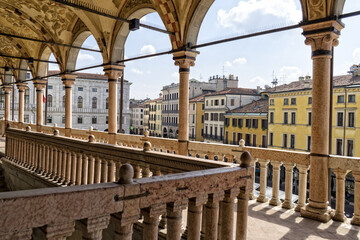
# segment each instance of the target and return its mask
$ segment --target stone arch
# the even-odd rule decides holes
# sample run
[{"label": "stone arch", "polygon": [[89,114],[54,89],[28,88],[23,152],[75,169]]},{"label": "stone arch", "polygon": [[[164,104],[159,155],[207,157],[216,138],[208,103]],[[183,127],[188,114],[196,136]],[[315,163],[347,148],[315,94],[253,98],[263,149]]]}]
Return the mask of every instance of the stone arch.
[{"label": "stone arch", "polygon": [[[66,71],[70,71],[75,70],[76,64],[76,63],[80,49],[75,48],[71,48],[69,52],[66,64]],[[92,33],[89,31],[81,31],[76,37],[72,44],[72,45],[77,47],[81,47],[85,41]]]},{"label": "stone arch", "polygon": [[21,60],[20,63],[19,68],[22,69],[26,69],[26,71],[24,70],[18,70],[19,74],[18,75],[18,81],[25,81],[27,76],[27,72],[28,66],[26,61],[25,60]]},{"label": "stone arch", "polygon": [[[111,62],[114,63],[124,59],[124,48],[126,40],[130,32],[128,25],[129,24],[122,24],[119,30],[116,35],[113,45],[111,55]],[[155,10],[151,8],[142,8],[132,13],[127,19],[131,19],[135,18],[139,19],[146,15],[150,13],[155,12]]]},{"label": "stone arch", "polygon": [[190,42],[194,45],[198,44],[197,43],[198,34],[200,30],[202,22],[206,15],[206,14],[211,6],[215,0],[203,0],[201,1],[200,1],[194,12],[192,16],[189,24],[186,30],[186,35],[185,40],[186,38],[186,43]]},{"label": "stone arch", "polygon": [[303,18],[303,22],[306,23],[314,20],[326,18],[334,16],[338,16],[342,14],[345,1],[346,0],[334,0],[324,1],[306,0],[302,0],[300,1],[301,5]]},{"label": "stone arch", "polygon": [[[45,77],[47,75],[48,69],[48,63],[46,62],[38,62],[36,75],[34,76],[39,77]],[[49,60],[50,56],[52,52],[50,48],[45,46],[40,55],[40,59],[43,60]]]}]

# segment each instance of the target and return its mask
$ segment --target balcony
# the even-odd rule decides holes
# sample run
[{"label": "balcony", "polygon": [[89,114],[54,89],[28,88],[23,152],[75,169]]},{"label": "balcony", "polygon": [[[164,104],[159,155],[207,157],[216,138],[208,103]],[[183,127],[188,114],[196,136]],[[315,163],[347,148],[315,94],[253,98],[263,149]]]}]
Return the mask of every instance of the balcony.
[{"label": "balcony", "polygon": [[223,141],[223,136],[212,135],[208,134],[204,134],[203,137],[204,139],[208,139],[218,141]]}]

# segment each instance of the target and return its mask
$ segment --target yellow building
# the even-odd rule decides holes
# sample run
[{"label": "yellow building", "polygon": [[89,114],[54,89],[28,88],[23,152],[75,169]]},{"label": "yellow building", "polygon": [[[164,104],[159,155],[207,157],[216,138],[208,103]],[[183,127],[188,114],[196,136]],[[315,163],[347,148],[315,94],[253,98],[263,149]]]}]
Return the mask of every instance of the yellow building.
[{"label": "yellow building", "polygon": [[189,139],[192,140],[199,141],[203,141],[204,127],[204,97],[208,94],[204,94],[197,97],[193,98],[189,100]]},{"label": "yellow building", "polygon": [[[311,121],[312,99],[312,80],[307,76],[289,84],[278,86],[267,91],[269,99],[269,121],[268,146],[279,149],[286,149],[302,151],[310,151],[311,143]],[[360,113],[357,113],[357,107],[360,102],[360,76],[355,70],[353,75],[334,76],[333,81],[332,128],[331,153],[334,154],[350,156],[360,156],[360,139],[355,136],[360,134],[360,117],[355,117]]]},{"label": "yellow building", "polygon": [[268,103],[268,99],[260,99],[248,104],[230,111],[225,114],[225,134],[224,143],[229,144],[238,145],[240,139],[245,139],[245,146],[252,146],[267,147],[267,128]]}]

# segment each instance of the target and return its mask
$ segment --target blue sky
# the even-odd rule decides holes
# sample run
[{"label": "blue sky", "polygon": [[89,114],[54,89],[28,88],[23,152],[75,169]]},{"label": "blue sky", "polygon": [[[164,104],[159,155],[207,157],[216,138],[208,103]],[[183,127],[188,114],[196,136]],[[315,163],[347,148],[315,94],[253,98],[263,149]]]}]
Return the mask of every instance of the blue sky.
[{"label": "blue sky", "polygon": [[[195,66],[191,68],[190,77],[205,81],[211,76],[215,75],[232,74],[239,77],[239,87],[255,88],[266,84],[270,85],[275,74],[280,84],[286,83],[297,80],[299,76],[312,75],[311,48],[303,43],[305,39],[301,34],[301,29],[294,30],[227,43],[199,49],[200,53],[196,59]],[[226,1],[216,0],[209,10],[204,20],[199,33],[198,44],[210,41],[297,23],[301,20],[301,13],[299,0],[238,0]],[[178,81],[178,67],[174,66],[174,62],[171,55],[164,55],[159,57],[135,61],[126,63],[125,78],[133,83],[130,90],[130,98],[157,98],[163,86]],[[335,48],[334,75],[346,74],[352,64],[360,64],[360,51],[359,30],[360,16],[342,20],[346,26],[341,32],[339,40],[340,44]],[[168,35],[144,29],[130,33],[125,45],[125,57],[131,57],[168,50],[171,48]],[[103,63],[101,55],[93,52],[80,51],[77,63],[77,68]],[[159,17],[155,12],[145,16],[141,21],[151,25],[163,26]],[[360,10],[360,0],[347,0],[344,9],[344,13]],[[97,47],[95,39],[91,36],[84,42],[83,46],[93,48]],[[94,69],[87,72],[103,73],[102,69]],[[57,66],[50,66],[54,70]]]}]

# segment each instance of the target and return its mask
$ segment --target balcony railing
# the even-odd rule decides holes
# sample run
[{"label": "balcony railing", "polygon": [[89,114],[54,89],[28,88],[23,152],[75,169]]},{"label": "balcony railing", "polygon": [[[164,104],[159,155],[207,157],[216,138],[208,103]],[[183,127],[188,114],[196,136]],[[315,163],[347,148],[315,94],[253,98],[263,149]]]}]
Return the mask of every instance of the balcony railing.
[{"label": "balcony railing", "polygon": [[204,134],[203,137],[204,138],[206,138],[218,141],[223,141],[223,136],[212,135],[208,134]]}]

